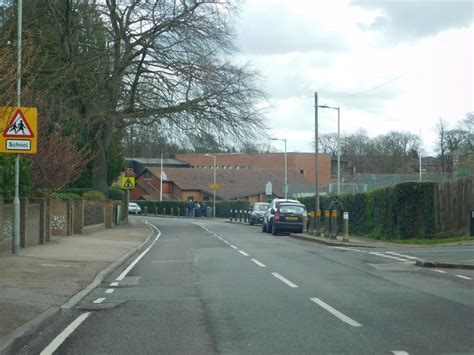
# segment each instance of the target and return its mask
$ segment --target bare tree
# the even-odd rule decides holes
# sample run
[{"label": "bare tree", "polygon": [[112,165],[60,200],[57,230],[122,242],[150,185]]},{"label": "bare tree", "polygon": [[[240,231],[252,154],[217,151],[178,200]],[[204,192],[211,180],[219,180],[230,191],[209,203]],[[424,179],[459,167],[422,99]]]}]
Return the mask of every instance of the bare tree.
[{"label": "bare tree", "polygon": [[446,137],[446,132],[447,130],[445,121],[440,117],[436,127],[438,135],[438,139],[436,149],[437,147],[438,155],[440,160],[442,172],[446,172],[447,164],[447,159],[446,154],[448,150],[447,142]]},{"label": "bare tree", "polygon": [[[265,96],[254,83],[257,76],[249,67],[236,65],[232,60],[234,36],[230,25],[234,9],[230,0],[163,0],[149,1],[131,0],[127,1],[107,0],[91,4],[70,0],[60,1],[36,0],[27,9],[26,18],[41,16],[41,24],[48,23],[48,30],[37,31],[36,37],[46,51],[43,57],[52,73],[42,72],[42,89],[53,86],[68,108],[79,113],[80,120],[71,121],[67,129],[81,132],[82,140],[90,143],[95,153],[92,168],[93,188],[104,191],[107,185],[107,154],[113,136],[130,125],[157,125],[164,136],[178,133],[184,136],[214,136],[216,141],[235,140],[248,140],[263,127],[256,104]],[[38,22],[31,20],[31,27],[37,26]],[[64,74],[68,80],[59,78]]]}]

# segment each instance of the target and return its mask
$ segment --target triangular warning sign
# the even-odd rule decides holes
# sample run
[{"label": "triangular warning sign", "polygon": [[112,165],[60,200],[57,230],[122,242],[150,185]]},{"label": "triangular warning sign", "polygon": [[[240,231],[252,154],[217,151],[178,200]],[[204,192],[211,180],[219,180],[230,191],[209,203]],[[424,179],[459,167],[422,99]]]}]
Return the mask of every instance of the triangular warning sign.
[{"label": "triangular warning sign", "polygon": [[8,124],[6,129],[3,134],[3,137],[18,138],[33,138],[34,136],[33,132],[28,123],[21,109],[18,109],[15,113],[12,118]]},{"label": "triangular warning sign", "polygon": [[130,178],[127,178],[124,183],[123,186],[123,188],[134,188],[134,184],[132,182]]}]

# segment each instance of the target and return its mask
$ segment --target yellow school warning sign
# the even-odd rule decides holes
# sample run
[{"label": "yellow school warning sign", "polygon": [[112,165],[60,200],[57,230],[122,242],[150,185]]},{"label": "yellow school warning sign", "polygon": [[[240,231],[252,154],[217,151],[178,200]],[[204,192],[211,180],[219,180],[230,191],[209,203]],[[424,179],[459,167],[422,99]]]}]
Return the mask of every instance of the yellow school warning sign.
[{"label": "yellow school warning sign", "polygon": [[135,177],[123,177],[121,180],[122,189],[134,189],[135,187]]},{"label": "yellow school warning sign", "polygon": [[0,107],[0,153],[27,153],[32,154],[37,152],[37,109],[34,107]]},{"label": "yellow school warning sign", "polygon": [[208,187],[212,189],[218,189],[222,186],[219,184],[209,184]]}]

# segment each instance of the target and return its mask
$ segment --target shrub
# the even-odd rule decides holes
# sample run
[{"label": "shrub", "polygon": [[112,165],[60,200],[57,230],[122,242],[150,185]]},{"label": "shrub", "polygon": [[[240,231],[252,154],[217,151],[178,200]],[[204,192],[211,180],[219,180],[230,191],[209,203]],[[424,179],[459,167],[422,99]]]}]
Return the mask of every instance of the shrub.
[{"label": "shrub", "polygon": [[107,198],[105,196],[102,192],[98,191],[88,191],[82,195],[82,198],[86,200],[99,201],[103,201]]},{"label": "shrub", "polygon": [[58,192],[57,193],[53,193],[53,197],[61,199],[80,199],[81,197],[80,195],[72,193],[68,193]]},{"label": "shrub", "polygon": [[108,188],[107,192],[107,196],[109,199],[116,200],[123,200],[125,195],[123,190],[118,188]]}]

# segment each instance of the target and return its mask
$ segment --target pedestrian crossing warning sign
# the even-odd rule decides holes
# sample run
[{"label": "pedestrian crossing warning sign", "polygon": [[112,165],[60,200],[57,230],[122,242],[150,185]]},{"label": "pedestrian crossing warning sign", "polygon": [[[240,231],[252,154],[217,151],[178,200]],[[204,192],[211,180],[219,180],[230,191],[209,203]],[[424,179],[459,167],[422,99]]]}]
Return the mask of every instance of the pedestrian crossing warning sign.
[{"label": "pedestrian crossing warning sign", "polygon": [[22,111],[18,109],[13,116],[8,124],[6,129],[3,134],[4,137],[17,138],[33,138],[34,136],[33,132],[26,119]]},{"label": "pedestrian crossing warning sign", "polygon": [[0,153],[36,153],[37,149],[37,109],[33,107],[0,107]]},{"label": "pedestrian crossing warning sign", "polygon": [[134,189],[135,187],[135,178],[133,177],[123,177],[121,183],[122,181],[122,189]]}]

